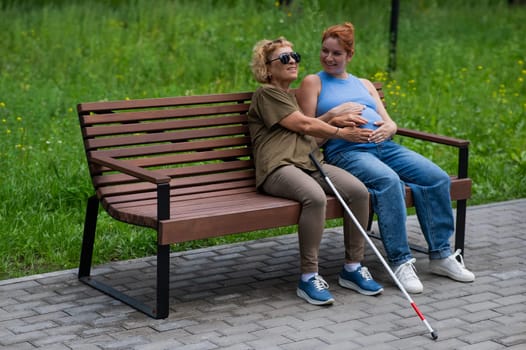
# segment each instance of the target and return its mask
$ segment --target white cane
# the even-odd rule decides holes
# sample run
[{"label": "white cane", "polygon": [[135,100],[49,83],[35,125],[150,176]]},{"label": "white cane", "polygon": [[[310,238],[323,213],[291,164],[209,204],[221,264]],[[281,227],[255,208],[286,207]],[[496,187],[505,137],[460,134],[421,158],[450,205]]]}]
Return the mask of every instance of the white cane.
[{"label": "white cane", "polygon": [[390,267],[385,260],[361,225],[358,221],[329,178],[322,168],[320,164],[311,153],[309,157],[323,177],[345,210],[366,240],[369,245],[373,250],[384,266],[393,280],[409,302],[412,307],[421,320],[425,325],[429,331],[433,340],[437,340],[438,336],[436,332],[432,328],[413,300],[407,292]]}]

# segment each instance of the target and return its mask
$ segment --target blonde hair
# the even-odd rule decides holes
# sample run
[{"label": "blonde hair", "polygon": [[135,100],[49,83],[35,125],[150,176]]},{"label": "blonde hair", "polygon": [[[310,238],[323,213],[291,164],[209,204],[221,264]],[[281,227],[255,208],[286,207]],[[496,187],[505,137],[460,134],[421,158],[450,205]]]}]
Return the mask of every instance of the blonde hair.
[{"label": "blonde hair", "polygon": [[282,36],[274,40],[270,40],[264,39],[256,43],[252,51],[253,53],[252,57],[251,66],[252,73],[255,79],[260,83],[266,84],[270,82],[271,77],[268,72],[268,62],[271,56],[277,48],[282,47],[293,47],[293,44]]}]

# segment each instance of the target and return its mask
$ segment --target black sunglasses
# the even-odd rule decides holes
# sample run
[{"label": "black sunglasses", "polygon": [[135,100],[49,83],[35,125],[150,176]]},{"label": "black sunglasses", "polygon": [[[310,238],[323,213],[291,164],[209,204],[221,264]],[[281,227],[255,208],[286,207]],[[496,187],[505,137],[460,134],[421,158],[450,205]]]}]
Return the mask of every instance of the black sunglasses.
[{"label": "black sunglasses", "polygon": [[301,57],[299,53],[295,52],[289,52],[287,53],[281,53],[277,58],[267,61],[268,64],[272,63],[273,61],[280,60],[281,63],[283,64],[287,64],[290,62],[290,58],[295,59],[293,60],[297,63],[300,63],[301,59]]}]

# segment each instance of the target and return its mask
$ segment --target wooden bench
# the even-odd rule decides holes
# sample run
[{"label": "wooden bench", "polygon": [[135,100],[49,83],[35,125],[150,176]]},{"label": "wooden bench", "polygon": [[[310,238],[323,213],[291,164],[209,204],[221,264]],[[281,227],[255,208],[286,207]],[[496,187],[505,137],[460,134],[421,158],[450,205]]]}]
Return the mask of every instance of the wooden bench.
[{"label": "wooden bench", "polygon": [[[95,194],[88,199],[78,277],[83,282],[155,318],[167,318],[169,311],[170,244],[230,234],[269,229],[297,224],[300,210],[298,202],[257,193],[255,187],[255,173],[247,121],[247,114],[252,92],[121,101],[81,103],[77,107],[88,166]],[[92,259],[99,204],[115,219],[129,224],[152,228],[157,231],[157,268],[155,305],[151,306],[93,278],[91,274]],[[398,134],[455,147],[459,149],[458,174],[452,177],[451,196],[457,203],[455,248],[464,249],[466,202],[471,193],[471,180],[467,177],[468,141],[399,128]],[[327,219],[342,217],[343,211],[335,197],[328,196]],[[411,194],[408,188],[406,199],[407,206],[413,206]]]}]

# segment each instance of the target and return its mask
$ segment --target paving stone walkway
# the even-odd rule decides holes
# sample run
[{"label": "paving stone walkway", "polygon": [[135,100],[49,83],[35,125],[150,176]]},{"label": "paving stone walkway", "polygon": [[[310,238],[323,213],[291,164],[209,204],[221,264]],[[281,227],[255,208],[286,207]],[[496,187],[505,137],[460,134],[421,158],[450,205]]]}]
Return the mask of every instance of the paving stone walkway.
[{"label": "paving stone walkway", "polygon": [[[526,349],[526,199],[485,205],[468,207],[465,263],[477,276],[475,283],[459,283],[427,273],[427,255],[415,252],[417,270],[425,288],[424,293],[412,297],[440,338],[432,340],[426,328],[402,294],[390,279],[371,249],[367,249],[365,262],[377,280],[385,285],[384,293],[376,297],[366,297],[337,286],[337,274],[341,266],[343,254],[341,228],[327,230],[322,243],[320,272],[330,284],[337,303],[329,307],[314,307],[295,296],[298,273],[297,239],[295,234],[260,240],[172,254],[171,313],[166,320],[154,320],[78,282],[75,270],[70,270],[0,281],[0,349],[123,349],[152,350],[169,349],[192,350],[225,349],[472,349],[480,350],[501,349]],[[103,275],[115,285],[147,299],[153,293],[154,257],[114,263],[95,268],[94,274]],[[408,220],[411,241],[422,241],[416,218],[411,215]],[[383,252],[379,241],[373,241]]]}]

